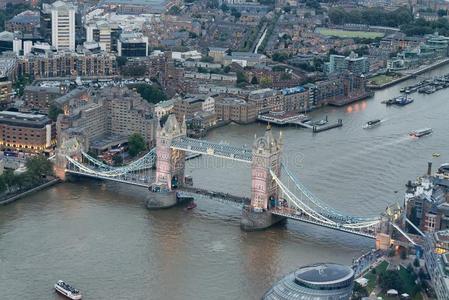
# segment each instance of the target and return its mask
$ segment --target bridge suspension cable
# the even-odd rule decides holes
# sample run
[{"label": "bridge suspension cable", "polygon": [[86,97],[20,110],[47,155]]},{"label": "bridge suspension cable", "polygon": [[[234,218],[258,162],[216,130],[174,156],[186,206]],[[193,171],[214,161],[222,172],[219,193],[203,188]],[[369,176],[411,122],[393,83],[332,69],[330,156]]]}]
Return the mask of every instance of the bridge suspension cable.
[{"label": "bridge suspension cable", "polygon": [[319,210],[321,214],[326,216],[334,220],[338,220],[348,222],[356,222],[360,224],[365,223],[370,224],[378,221],[378,218],[371,218],[355,216],[344,214],[338,211],[337,210],[326,205],[304,186],[288,169],[284,164],[281,164],[281,168],[294,184],[297,189]]},{"label": "bridge suspension cable", "polygon": [[[316,210],[302,200],[291,191],[271,169],[270,171],[271,175],[281,190],[285,197],[295,206],[297,210],[301,212],[301,217],[295,217],[298,219],[308,222],[315,223],[325,226],[347,231],[358,234],[369,235],[368,233],[361,233],[364,231],[375,232],[375,226],[380,223],[380,218],[366,219],[361,218],[359,219],[347,217],[341,214],[334,216],[327,211],[323,212],[319,210]],[[328,206],[320,205],[317,207],[325,207],[329,210]],[[303,194],[309,199],[308,194]],[[305,218],[302,214],[306,215],[309,218]],[[295,215],[294,212],[289,214]],[[316,202],[310,201],[314,204]]]}]

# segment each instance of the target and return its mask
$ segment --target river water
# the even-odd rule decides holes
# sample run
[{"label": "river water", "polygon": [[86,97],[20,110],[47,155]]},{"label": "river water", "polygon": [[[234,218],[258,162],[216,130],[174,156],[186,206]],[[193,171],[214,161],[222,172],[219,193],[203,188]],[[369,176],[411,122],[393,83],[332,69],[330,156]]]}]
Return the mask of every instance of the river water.
[{"label": "river water", "polygon": [[[329,261],[350,264],[352,259],[373,246],[374,241],[291,221],[284,227],[275,227],[262,232],[250,233],[242,232],[239,227],[240,210],[213,202],[199,202],[195,210],[187,212],[181,208],[151,212],[144,209],[145,190],[116,184],[82,180],[78,182],[61,184],[0,208],[0,299],[60,299],[51,286],[59,279],[67,280],[83,291],[85,299],[259,299],[276,280],[301,265],[322,261]],[[427,161],[433,161],[436,167],[449,158],[449,98],[444,90],[431,95],[414,94],[415,102],[405,107],[387,107],[379,102],[397,94],[410,81],[376,93],[374,98],[342,108],[326,108],[310,114],[316,118],[343,119],[344,127],[316,134],[301,128],[283,128],[284,161],[308,188],[329,205],[347,213],[366,216],[379,215],[389,203],[402,202],[405,183],[426,171]],[[187,174],[193,175],[195,185],[238,195],[249,195],[250,167],[241,163],[231,163],[201,157],[188,162]],[[214,130],[207,139],[251,146],[255,134],[262,135],[265,129],[263,123],[245,126],[232,125]],[[432,135],[417,139],[409,138],[408,131],[430,126],[435,130]],[[381,126],[368,130],[362,130],[363,123],[376,118],[385,119]],[[449,65],[427,74],[434,75],[449,72]],[[434,151],[442,155],[438,158],[431,158]]]}]

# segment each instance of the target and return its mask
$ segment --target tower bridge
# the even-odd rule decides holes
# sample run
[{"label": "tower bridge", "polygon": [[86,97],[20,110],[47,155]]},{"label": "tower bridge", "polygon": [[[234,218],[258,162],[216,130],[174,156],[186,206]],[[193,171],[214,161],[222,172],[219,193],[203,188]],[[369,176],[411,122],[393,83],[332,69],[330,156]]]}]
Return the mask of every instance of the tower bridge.
[{"label": "tower bridge", "polygon": [[[134,162],[122,167],[112,167],[88,155],[83,148],[83,142],[75,137],[65,140],[57,150],[56,157],[56,172],[62,179],[67,174],[97,178],[148,188],[150,196],[146,204],[149,209],[169,208],[179,203],[181,199],[191,198],[200,199],[207,198],[242,207],[241,229],[249,231],[264,229],[276,223],[290,219],[365,237],[375,239],[377,247],[384,248],[391,245],[391,232],[398,217],[397,212],[387,213],[374,217],[352,216],[332,208],[309,191],[301,182],[281,161],[282,145],[283,147],[282,134],[276,139],[268,126],[263,136],[256,137],[251,149],[226,144],[187,138],[185,122],[178,123],[174,115],[170,115],[163,127],[159,123],[156,134],[156,147]],[[195,188],[186,183],[185,168],[186,152],[190,152],[232,160],[248,164],[251,169],[251,178],[250,197],[246,198]]]}]

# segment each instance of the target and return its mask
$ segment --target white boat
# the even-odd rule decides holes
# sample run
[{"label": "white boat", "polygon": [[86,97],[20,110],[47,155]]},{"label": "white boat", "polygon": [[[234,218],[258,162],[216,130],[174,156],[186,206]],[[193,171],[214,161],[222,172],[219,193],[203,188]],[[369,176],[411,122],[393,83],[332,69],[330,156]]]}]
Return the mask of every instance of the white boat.
[{"label": "white boat", "polygon": [[59,280],[54,286],[56,291],[70,299],[77,300],[82,299],[82,296],[79,290],[76,289],[67,283],[61,280]]},{"label": "white boat", "polygon": [[372,128],[377,126],[381,124],[381,120],[379,119],[375,119],[377,120],[372,120],[367,122],[363,127],[365,129]]},{"label": "white boat", "polygon": [[420,137],[431,134],[433,132],[432,128],[425,128],[423,129],[415,130],[409,133],[411,136],[416,137]]}]

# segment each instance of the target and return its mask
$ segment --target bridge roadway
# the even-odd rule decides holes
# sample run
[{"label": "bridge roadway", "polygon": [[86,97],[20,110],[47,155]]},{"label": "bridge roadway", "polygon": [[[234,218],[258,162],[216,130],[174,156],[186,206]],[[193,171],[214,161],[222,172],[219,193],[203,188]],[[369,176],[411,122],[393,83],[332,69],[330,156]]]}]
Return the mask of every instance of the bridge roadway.
[{"label": "bridge roadway", "polygon": [[192,186],[184,186],[176,190],[180,192],[181,196],[187,196],[192,197],[196,199],[200,196],[213,200],[219,201],[219,202],[235,204],[239,206],[250,205],[250,198],[232,195],[225,193],[211,191],[204,189],[197,188]]},{"label": "bridge roadway", "polygon": [[285,217],[291,219],[303,222],[320,226],[340,231],[353,234],[355,235],[362,236],[373,239],[376,239],[376,232],[366,232],[353,229],[349,228],[343,227],[343,225],[333,225],[322,222],[319,222],[311,218],[306,214],[302,213],[298,210],[290,208],[277,208],[270,210],[272,214]]}]

